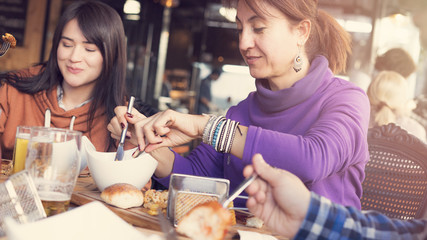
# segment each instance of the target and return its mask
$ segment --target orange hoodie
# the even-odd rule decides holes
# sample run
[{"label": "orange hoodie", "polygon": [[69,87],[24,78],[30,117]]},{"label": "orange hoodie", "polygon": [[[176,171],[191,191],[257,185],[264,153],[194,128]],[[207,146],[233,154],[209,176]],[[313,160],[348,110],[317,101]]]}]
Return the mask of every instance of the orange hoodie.
[{"label": "orange hoodie", "polygon": [[78,108],[66,111],[58,106],[57,95],[57,88],[56,86],[49,90],[42,91],[35,94],[27,94],[20,92],[13,87],[7,84],[3,84],[0,88],[0,143],[2,150],[2,158],[8,159],[12,159],[15,138],[16,128],[21,125],[26,126],[44,126],[45,116],[46,109],[50,109],[51,113],[51,127],[62,128],[69,129],[73,115],[75,118],[73,129],[81,132],[90,139],[98,151],[107,151],[109,139],[109,133],[107,129],[108,120],[104,108],[97,109],[92,126],[88,128],[87,123],[89,108],[91,103],[86,104]]}]

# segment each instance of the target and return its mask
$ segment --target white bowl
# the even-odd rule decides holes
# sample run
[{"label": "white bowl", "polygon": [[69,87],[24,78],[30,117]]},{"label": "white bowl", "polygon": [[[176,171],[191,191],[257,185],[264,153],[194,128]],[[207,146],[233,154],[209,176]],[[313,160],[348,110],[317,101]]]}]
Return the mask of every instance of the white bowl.
[{"label": "white bowl", "polygon": [[153,174],[158,164],[158,162],[151,155],[144,153],[136,158],[131,157],[136,148],[124,151],[124,157],[122,161],[114,161],[116,152],[97,152],[90,140],[83,136],[82,140],[83,150],[83,154],[86,154],[87,161],[90,172],[94,180],[96,185],[101,192],[108,186],[118,183],[126,183],[131,184],[140,189],[144,187],[148,182]]},{"label": "white bowl", "polygon": [[[79,172],[82,173],[82,172],[87,166],[87,154],[88,153],[84,152],[83,146],[82,148],[81,155],[81,159],[80,168]],[[84,137],[86,138],[85,135]]]}]

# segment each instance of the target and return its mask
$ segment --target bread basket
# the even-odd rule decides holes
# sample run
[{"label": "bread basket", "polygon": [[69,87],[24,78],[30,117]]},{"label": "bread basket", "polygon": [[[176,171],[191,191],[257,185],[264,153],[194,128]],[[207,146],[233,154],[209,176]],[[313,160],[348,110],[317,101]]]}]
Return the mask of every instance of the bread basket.
[{"label": "bread basket", "polygon": [[228,198],[229,188],[229,180],[220,178],[205,177],[181,174],[172,174],[170,180],[167,213],[168,218],[176,227],[180,219],[190,210],[195,206],[201,203],[214,200],[221,202]]}]

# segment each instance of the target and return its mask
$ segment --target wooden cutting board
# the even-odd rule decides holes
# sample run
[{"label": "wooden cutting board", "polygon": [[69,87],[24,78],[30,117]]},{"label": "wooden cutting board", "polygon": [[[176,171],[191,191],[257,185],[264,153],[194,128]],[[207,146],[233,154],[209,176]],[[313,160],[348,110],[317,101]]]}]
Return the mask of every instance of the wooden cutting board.
[{"label": "wooden cutting board", "polygon": [[129,223],[135,226],[139,227],[146,228],[158,231],[162,231],[161,230],[157,216],[152,216],[147,213],[148,209],[141,207],[131,208],[127,209],[123,209],[106,204],[100,197],[100,191],[85,191],[83,192],[74,192],[71,199],[71,203],[78,205],[83,205],[89,203],[93,201],[99,201],[102,203],[124,220]]},{"label": "wooden cutting board", "polygon": [[[125,221],[135,226],[161,232],[160,224],[156,216],[148,215],[148,209],[142,207],[138,207],[126,209],[122,209],[105,203],[100,197],[100,191],[96,187],[91,177],[87,178],[79,178],[71,198],[71,203],[80,206],[94,201],[98,201],[102,203]],[[265,226],[259,229],[245,226],[246,219],[251,216],[247,212],[239,211],[235,211],[237,224],[232,226],[229,230],[226,239],[239,239],[237,230],[250,231],[274,236],[278,239],[286,239],[286,238],[279,236],[268,229]]]}]

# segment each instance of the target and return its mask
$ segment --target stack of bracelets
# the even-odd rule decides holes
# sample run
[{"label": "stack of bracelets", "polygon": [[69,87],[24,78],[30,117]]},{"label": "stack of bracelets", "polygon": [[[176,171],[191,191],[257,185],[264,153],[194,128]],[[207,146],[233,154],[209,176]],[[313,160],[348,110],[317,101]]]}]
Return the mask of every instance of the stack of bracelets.
[{"label": "stack of bracelets", "polygon": [[233,120],[227,119],[222,116],[217,116],[211,115],[204,129],[203,134],[203,142],[212,146],[218,152],[226,153],[230,153],[236,130],[238,127],[239,123]]}]

